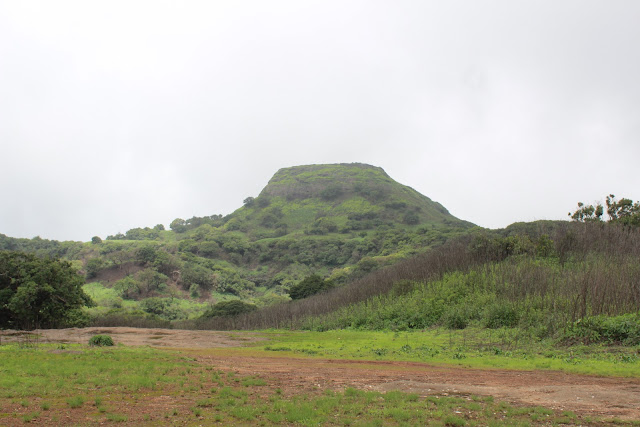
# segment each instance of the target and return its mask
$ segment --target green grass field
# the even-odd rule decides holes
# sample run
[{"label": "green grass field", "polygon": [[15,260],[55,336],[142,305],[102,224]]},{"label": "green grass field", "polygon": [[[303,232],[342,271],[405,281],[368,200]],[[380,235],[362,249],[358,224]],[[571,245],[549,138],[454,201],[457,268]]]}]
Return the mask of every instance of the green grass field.
[{"label": "green grass field", "polygon": [[[640,377],[640,347],[588,346],[559,346],[550,340],[540,340],[530,336],[520,329],[503,328],[494,330],[482,328],[471,328],[456,331],[438,328],[421,331],[399,332],[340,330],[323,332],[265,331],[264,335],[270,338],[270,343],[260,345],[261,351],[278,352],[315,357],[342,359],[414,361],[445,365],[454,365],[477,368],[494,368],[520,370],[554,370],[574,373],[626,377]],[[255,352],[254,348],[243,350]]]}]

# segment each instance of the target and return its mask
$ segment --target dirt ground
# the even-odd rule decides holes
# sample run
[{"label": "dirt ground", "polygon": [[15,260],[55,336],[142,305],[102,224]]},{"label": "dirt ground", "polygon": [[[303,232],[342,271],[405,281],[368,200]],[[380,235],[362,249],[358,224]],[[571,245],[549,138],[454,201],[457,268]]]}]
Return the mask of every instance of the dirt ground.
[{"label": "dirt ground", "polygon": [[587,416],[615,417],[631,420],[640,420],[640,380],[598,377],[543,371],[524,371],[484,370],[433,366],[415,362],[359,361],[283,358],[217,357],[213,355],[200,355],[199,360],[204,363],[210,363],[221,369],[230,369],[242,374],[260,375],[277,380],[283,389],[295,389],[306,392],[314,388],[340,390],[349,387],[378,391],[400,390],[426,396],[435,394],[492,396],[497,400],[520,405],[537,406],[570,411]]},{"label": "dirt ground", "polygon": [[[110,335],[116,343],[131,346],[144,346],[180,348],[216,348],[240,346],[244,343],[265,339],[255,334],[243,332],[198,331],[166,329],[153,329],[122,327],[93,327],[89,328],[79,328],[36,330],[30,334],[41,343],[78,343],[87,344],[92,336],[101,334]],[[0,339],[4,342],[18,341],[24,339],[24,333],[20,331],[5,330],[0,332]]]},{"label": "dirt ground", "polygon": [[[210,349],[238,346],[263,339],[257,333],[124,328],[120,327],[92,328],[36,331],[41,342],[60,343],[87,343],[90,337],[97,334],[108,334],[118,343],[129,345],[146,345],[163,348],[175,348],[193,355],[200,363],[213,365],[221,369],[230,370],[246,375],[257,375],[275,382],[277,386],[291,393],[326,389],[341,390],[347,387],[380,391],[398,390],[415,393],[425,396],[430,394],[485,395],[516,404],[541,406],[571,411],[584,415],[640,420],[640,379],[628,379],[570,374],[546,371],[517,371],[468,369],[456,367],[440,367],[414,362],[358,361],[294,358],[277,355],[270,357],[247,357],[234,355],[229,351],[219,352]],[[23,339],[13,331],[2,331],[2,343]]]}]

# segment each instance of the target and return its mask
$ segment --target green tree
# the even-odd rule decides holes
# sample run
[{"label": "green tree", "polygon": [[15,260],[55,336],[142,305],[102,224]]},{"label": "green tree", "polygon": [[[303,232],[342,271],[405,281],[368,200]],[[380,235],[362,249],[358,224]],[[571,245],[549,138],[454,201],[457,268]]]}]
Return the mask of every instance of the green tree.
[{"label": "green tree", "polygon": [[119,293],[122,298],[127,299],[132,299],[136,296],[140,295],[141,291],[139,282],[129,275],[118,281],[114,284],[113,288]]},{"label": "green tree", "polygon": [[187,231],[186,221],[185,220],[180,218],[176,218],[171,222],[170,226],[171,230],[172,230],[177,233],[183,233]]},{"label": "green tree", "polygon": [[[627,225],[640,226],[640,202],[635,202],[630,199],[624,198],[617,200],[615,195],[611,194],[606,197],[606,202],[608,222],[625,224]],[[589,205],[579,202],[578,209],[569,215],[574,221],[581,222],[596,222],[601,221],[604,214],[604,207],[599,202],[595,205]]]},{"label": "green tree", "polygon": [[595,222],[602,221],[602,216],[604,212],[604,208],[601,204],[591,205],[586,205],[582,202],[578,202],[578,209],[572,213],[567,214],[575,221],[582,222]]},{"label": "green tree", "polygon": [[97,258],[92,258],[88,260],[85,267],[86,271],[86,277],[90,279],[96,277],[98,272],[107,266],[107,262],[101,257],[95,257]]},{"label": "green tree", "polygon": [[312,275],[305,278],[297,284],[290,288],[289,295],[292,300],[302,299],[327,290],[333,288],[333,282],[323,280],[323,278],[318,275]]},{"label": "green tree", "polygon": [[150,245],[146,245],[139,248],[135,251],[136,260],[141,263],[148,265],[154,264],[158,255],[158,251],[155,246]]},{"label": "green tree", "polygon": [[232,316],[253,311],[258,308],[253,304],[246,303],[242,301],[238,300],[232,300],[230,301],[226,301],[220,302],[210,307],[201,317],[205,318],[224,316]]},{"label": "green tree", "polygon": [[98,244],[102,243],[102,239],[98,236],[93,236],[91,240],[92,244]]},{"label": "green tree", "polygon": [[69,262],[50,258],[39,258],[34,255],[18,252],[0,251],[0,327],[11,327],[27,329],[46,327],[57,327],[69,322],[70,318],[77,317],[76,312],[83,306],[90,306],[94,304],[88,295],[82,290],[83,278]]},{"label": "green tree", "polygon": [[629,225],[640,225],[640,202],[634,202],[630,199],[624,198],[616,200],[615,195],[611,194],[606,198],[607,213],[611,221],[623,223]]},{"label": "green tree", "polygon": [[166,283],[169,278],[165,275],[156,271],[156,269],[148,268],[141,271],[136,274],[136,278],[139,284],[140,289],[146,293],[150,293],[156,291],[163,291],[166,287]]}]

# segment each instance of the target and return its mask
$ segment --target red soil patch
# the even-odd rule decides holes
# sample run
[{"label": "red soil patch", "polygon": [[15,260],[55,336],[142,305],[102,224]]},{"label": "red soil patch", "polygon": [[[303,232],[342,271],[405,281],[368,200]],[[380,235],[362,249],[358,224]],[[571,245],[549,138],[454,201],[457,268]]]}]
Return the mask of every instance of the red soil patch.
[{"label": "red soil patch", "polygon": [[217,357],[215,352],[198,352],[198,361],[213,365],[224,370],[233,370],[242,375],[259,375],[275,380],[283,389],[291,393],[310,392],[316,389],[342,390],[347,387],[379,391],[397,390],[425,395],[444,394],[492,396],[499,400],[519,405],[536,406],[572,411],[583,416],[618,417],[624,419],[640,420],[640,379],[629,379],[569,374],[550,371],[528,371],[486,370],[452,367],[444,367],[412,362],[326,360],[276,357],[236,357],[227,355]]}]

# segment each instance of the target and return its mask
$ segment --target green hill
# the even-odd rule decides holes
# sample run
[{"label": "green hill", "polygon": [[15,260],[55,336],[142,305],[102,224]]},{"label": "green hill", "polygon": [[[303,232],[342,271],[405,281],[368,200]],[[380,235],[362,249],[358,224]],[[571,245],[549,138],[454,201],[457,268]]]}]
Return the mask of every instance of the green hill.
[{"label": "green hill", "polygon": [[454,217],[441,205],[416,191],[393,180],[381,168],[357,163],[345,164],[298,166],[279,170],[257,197],[246,197],[243,206],[228,216],[215,215],[172,220],[169,231],[162,226],[138,228],[87,243],[50,241],[41,239],[14,239],[0,235],[0,248],[60,256],[73,261],[87,276],[87,290],[99,304],[93,314],[142,311],[170,320],[196,316],[212,303],[228,299],[240,299],[263,306],[288,299],[289,289],[306,277],[317,274],[339,285],[443,243],[450,238],[464,233],[474,225]]},{"label": "green hill", "polygon": [[380,168],[362,164],[340,164],[301,166],[281,169],[273,177],[257,198],[245,199],[245,206],[232,214],[227,227],[250,229],[255,238],[268,237],[258,234],[265,229],[275,229],[277,235],[303,232],[307,234],[322,235],[337,232],[343,234],[355,231],[370,230],[382,226],[396,227],[421,225],[426,226],[455,225],[463,228],[473,225],[456,219],[441,205],[420,194],[411,188],[400,184],[392,179]]}]

